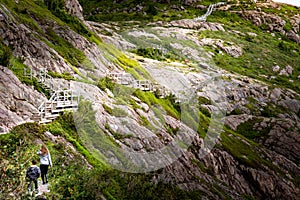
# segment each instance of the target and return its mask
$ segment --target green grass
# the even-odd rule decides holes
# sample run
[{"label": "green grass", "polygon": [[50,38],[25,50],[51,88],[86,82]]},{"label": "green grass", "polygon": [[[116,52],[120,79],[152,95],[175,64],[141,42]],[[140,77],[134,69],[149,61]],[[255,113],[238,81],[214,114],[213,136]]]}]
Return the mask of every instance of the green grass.
[{"label": "green grass", "polygon": [[52,123],[47,126],[47,128],[52,134],[56,135],[60,135],[67,139],[70,143],[72,143],[77,150],[79,152],[86,158],[89,163],[96,167],[98,167],[105,168],[106,166],[105,162],[102,160],[94,158],[96,157],[84,146],[85,144],[84,142],[78,133],[72,113],[65,113],[65,114],[55,119]]},{"label": "green grass", "polygon": [[68,72],[60,73],[52,71],[49,71],[48,74],[49,75],[54,78],[61,78],[69,81],[71,80],[75,80],[73,76],[69,73]]},{"label": "green grass", "polygon": [[[230,56],[225,53],[223,55],[218,53],[220,49],[214,49],[215,56],[213,58],[215,63],[220,67],[232,72],[237,73],[261,80],[267,83],[279,85],[278,86],[292,89],[299,93],[300,89],[300,80],[296,77],[300,75],[300,66],[297,64],[300,63],[300,46],[283,37],[283,40],[278,40],[279,35],[278,34],[274,37],[269,33],[263,31],[253,25],[236,14],[231,13],[230,15],[225,12],[213,13],[210,19],[212,21],[222,22],[227,30],[226,32],[220,31],[199,31],[199,39],[208,38],[221,39],[226,42],[231,42],[243,48],[243,55],[237,58]],[[289,77],[277,75],[272,71],[272,66],[279,65],[281,69],[286,67],[288,65],[294,67],[293,75]],[[229,30],[235,30],[241,32],[246,35],[238,35],[235,33],[229,32]],[[246,32],[252,32],[257,34],[257,37],[248,36]],[[276,75],[275,79],[269,78],[274,75]],[[293,83],[289,80],[293,80]]]},{"label": "green grass", "polygon": [[45,138],[42,134],[44,128],[35,123],[27,123],[13,128],[10,133],[4,135],[0,135],[0,183],[1,187],[0,198],[5,199],[13,198],[8,194],[13,193],[18,197],[25,197],[25,192],[27,185],[27,179],[25,179],[25,175],[27,168],[31,165],[31,161],[38,158],[37,154],[36,156],[37,145],[34,140],[38,138],[43,140]]},{"label": "green grass", "polygon": [[8,65],[12,55],[12,51],[9,47],[2,43],[1,37],[0,39],[0,65],[6,66]]},{"label": "green grass", "polygon": [[[173,1],[169,4],[162,2],[158,2],[154,3],[150,1],[140,1],[134,0],[124,1],[116,3],[112,1],[107,1],[101,2],[92,1],[88,2],[81,0],[79,1],[83,7],[85,16],[88,20],[95,21],[107,21],[111,22],[112,21],[116,22],[133,21],[131,20],[138,21],[144,23],[148,21],[159,20],[167,20],[178,19],[181,17],[187,17],[196,16],[199,11],[192,7],[184,5],[188,9],[184,11],[176,11],[171,9],[170,6],[175,3],[176,4],[180,4],[179,1]],[[130,12],[122,12],[127,8],[131,9],[137,6],[138,4],[142,5],[143,9],[139,12],[134,11]],[[94,11],[96,7],[102,11],[100,12]],[[90,13],[94,13],[91,16]],[[163,10],[166,8],[168,10]],[[118,12],[114,11],[118,10]]]},{"label": "green grass", "polygon": [[249,139],[253,139],[251,140],[258,138],[266,138],[271,128],[270,126],[262,130],[256,130],[254,129],[254,125],[263,121],[263,119],[261,118],[254,118],[240,124],[237,128],[237,130],[236,132],[244,136]]},{"label": "green grass", "polygon": [[176,104],[173,99],[167,98],[157,98],[153,93],[149,92],[145,92],[138,90],[137,89],[134,93],[134,95],[151,107],[156,106],[161,106],[167,114],[177,119],[181,118],[180,117],[180,110],[179,105]]},{"label": "green grass", "polygon": [[42,93],[47,97],[50,98],[50,91],[44,89],[41,83],[39,83],[37,79],[34,77],[30,78],[30,76],[25,76],[24,73],[24,68],[28,74],[30,71],[29,67],[22,63],[22,61],[13,57],[10,59],[9,68],[18,78],[21,82],[27,85],[34,86],[34,89]]},{"label": "green grass", "polygon": [[[273,168],[275,168],[272,163],[262,158],[262,155],[257,152],[258,148],[257,144],[246,139],[238,135],[231,131],[227,130],[221,134],[221,143],[223,148],[228,152],[236,159],[240,162],[238,163],[254,168],[259,168],[263,166],[264,165],[269,166]],[[242,141],[242,139],[247,141],[249,143],[248,144]]]},{"label": "green grass", "polygon": [[121,67],[127,72],[131,74],[134,78],[139,80],[144,79],[152,80],[152,78],[150,74],[142,67],[140,66],[138,62],[134,60],[129,58],[124,54],[113,46],[109,44],[102,43],[98,45],[99,48],[103,50],[103,56],[107,58],[109,60]]},{"label": "green grass", "polygon": [[55,50],[71,64],[74,66],[80,66],[86,59],[86,57],[84,53],[76,48],[69,42],[59,36],[50,28],[49,27],[46,31],[46,36],[48,40],[43,41],[47,44],[47,45]]}]

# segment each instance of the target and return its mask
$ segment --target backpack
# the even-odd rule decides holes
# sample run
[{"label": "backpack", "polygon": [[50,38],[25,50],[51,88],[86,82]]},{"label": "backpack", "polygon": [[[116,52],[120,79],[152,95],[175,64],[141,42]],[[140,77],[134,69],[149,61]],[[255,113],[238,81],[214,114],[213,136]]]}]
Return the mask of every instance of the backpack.
[{"label": "backpack", "polygon": [[26,173],[26,177],[30,178],[31,179],[36,179],[40,176],[39,169],[36,167],[29,167]]}]

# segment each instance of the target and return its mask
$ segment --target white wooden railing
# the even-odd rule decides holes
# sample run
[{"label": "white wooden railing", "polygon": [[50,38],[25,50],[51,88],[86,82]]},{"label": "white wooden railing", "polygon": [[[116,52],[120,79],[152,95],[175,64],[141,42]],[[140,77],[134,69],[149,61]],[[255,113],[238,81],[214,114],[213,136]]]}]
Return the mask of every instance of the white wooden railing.
[{"label": "white wooden railing", "polygon": [[207,17],[210,15],[211,15],[212,12],[216,10],[216,8],[226,4],[225,2],[217,2],[219,3],[211,4],[210,5],[208,8],[207,12],[203,15],[199,17],[195,18],[196,20],[201,21],[206,21]]}]

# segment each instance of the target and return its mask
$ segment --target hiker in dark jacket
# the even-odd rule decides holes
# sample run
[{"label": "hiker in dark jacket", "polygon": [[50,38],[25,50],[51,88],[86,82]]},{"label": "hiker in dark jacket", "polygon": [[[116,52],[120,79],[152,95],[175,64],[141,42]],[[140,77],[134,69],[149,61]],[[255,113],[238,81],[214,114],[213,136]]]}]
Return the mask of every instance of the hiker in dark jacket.
[{"label": "hiker in dark jacket", "polygon": [[48,149],[44,143],[41,147],[41,149],[36,153],[39,155],[40,159],[40,163],[41,175],[43,183],[43,184],[47,184],[48,182],[48,170],[49,166],[52,167],[52,162],[50,154]]},{"label": "hiker in dark jacket", "polygon": [[38,180],[37,180],[39,177],[41,173],[40,168],[35,164],[37,164],[36,160],[32,160],[32,165],[27,169],[26,173],[26,177],[29,178],[30,182],[28,186],[28,190],[31,191],[33,191],[32,186],[34,182],[35,188],[35,192],[38,193]]}]

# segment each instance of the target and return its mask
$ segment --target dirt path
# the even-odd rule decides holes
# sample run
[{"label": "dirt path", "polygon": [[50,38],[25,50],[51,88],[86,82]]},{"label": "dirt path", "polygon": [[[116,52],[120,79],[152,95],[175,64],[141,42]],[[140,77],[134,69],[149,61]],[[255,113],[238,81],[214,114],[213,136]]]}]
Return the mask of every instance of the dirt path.
[{"label": "dirt path", "polygon": [[47,193],[50,192],[49,188],[49,184],[45,184],[43,185],[41,180],[38,180],[38,186],[39,192],[35,195],[36,197],[45,194],[43,193]]}]

